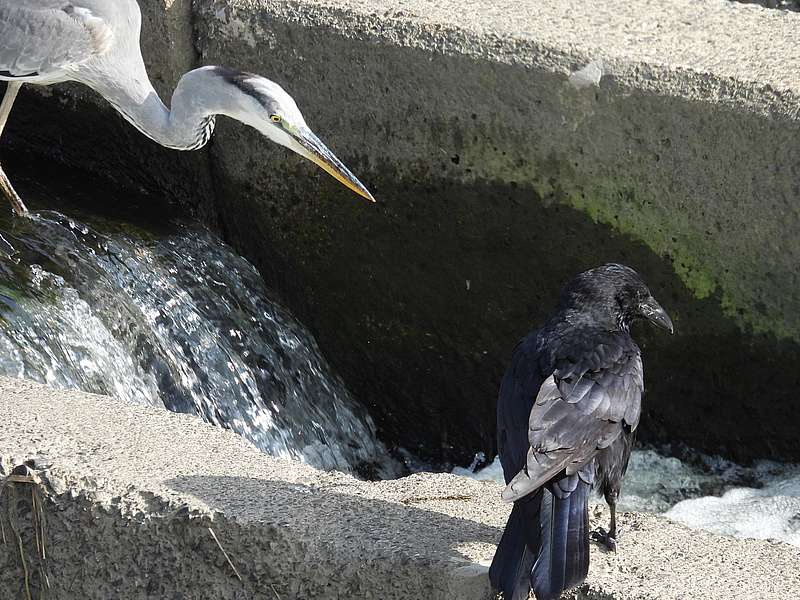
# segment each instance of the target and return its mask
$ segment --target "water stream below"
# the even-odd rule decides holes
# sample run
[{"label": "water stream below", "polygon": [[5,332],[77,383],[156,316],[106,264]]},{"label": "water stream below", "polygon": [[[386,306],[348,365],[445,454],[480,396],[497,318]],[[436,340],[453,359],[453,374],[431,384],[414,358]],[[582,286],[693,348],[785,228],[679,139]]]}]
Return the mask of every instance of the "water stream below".
[{"label": "water stream below", "polygon": [[254,268],[208,231],[196,225],[170,224],[153,231],[117,221],[90,225],[53,211],[40,211],[31,219],[14,219],[0,225],[0,375],[28,378],[52,386],[106,394],[128,401],[201,416],[207,422],[236,431],[269,455],[298,459],[324,469],[337,469],[371,477],[395,477],[398,468],[376,436],[373,421],[327,364],[309,331],[278,303]]}]

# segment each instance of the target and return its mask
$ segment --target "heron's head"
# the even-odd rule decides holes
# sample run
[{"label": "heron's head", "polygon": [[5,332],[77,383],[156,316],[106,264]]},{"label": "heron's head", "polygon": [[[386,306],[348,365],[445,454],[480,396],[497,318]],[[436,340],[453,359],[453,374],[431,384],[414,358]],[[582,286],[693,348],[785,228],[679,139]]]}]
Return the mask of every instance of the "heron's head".
[{"label": "heron's head", "polygon": [[375,201],[370,192],[311,130],[307,125],[293,98],[278,84],[258,75],[235,71],[219,67],[214,67],[225,82],[234,88],[234,93],[239,95],[236,114],[229,115],[253,127],[270,139],[315,163],[347,187],[370,201]]},{"label": "heron's head", "polygon": [[641,277],[634,269],[621,264],[611,263],[581,273],[565,286],[561,296],[560,306],[573,309],[590,315],[593,322],[606,325],[611,329],[628,330],[633,321],[640,319],[646,320],[672,333],[673,324],[669,316],[655,299]]}]

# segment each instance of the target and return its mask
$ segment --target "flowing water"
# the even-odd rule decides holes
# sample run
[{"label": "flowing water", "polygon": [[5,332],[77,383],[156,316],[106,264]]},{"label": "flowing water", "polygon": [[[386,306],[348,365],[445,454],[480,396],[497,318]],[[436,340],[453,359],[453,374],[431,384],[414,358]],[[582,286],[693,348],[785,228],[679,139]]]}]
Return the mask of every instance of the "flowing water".
[{"label": "flowing water", "polygon": [[[94,205],[88,214],[41,189],[25,189],[27,201],[38,192],[48,205],[67,206],[72,218],[50,211],[39,211],[33,219],[0,220],[0,375],[30,378],[50,385],[112,395],[131,402],[197,414],[210,423],[236,431],[268,454],[301,460],[321,468],[346,470],[368,477],[393,478],[402,470],[376,438],[374,423],[327,364],[310,333],[279,304],[254,268],[208,231],[198,226],[177,223],[167,217],[144,223],[139,214],[158,214],[160,209],[131,207],[123,221],[119,215],[130,198],[115,198],[113,210]],[[778,539],[800,546],[800,466],[761,461],[749,467],[687,451],[680,460],[646,448],[633,453],[620,504],[622,510],[656,512],[687,525],[729,535]],[[498,459],[489,464],[480,454],[469,468],[455,468],[454,473],[479,479],[504,481]],[[406,455],[404,462],[412,470],[430,469]],[[73,189],[60,182],[70,196],[85,196],[80,183]],[[109,192],[95,191],[94,195],[105,199]]]},{"label": "flowing water", "polygon": [[[703,529],[726,535],[764,539],[775,539],[800,546],[800,465],[786,464],[769,461],[758,461],[748,468],[720,458],[687,451],[682,452],[684,460],[663,454],[651,448],[635,450],[632,454],[619,503],[620,510],[659,513],[693,528]],[[454,474],[503,484],[503,472],[498,458],[486,465],[485,457],[479,453],[470,467],[453,469]]]},{"label": "flowing water", "polygon": [[127,401],[200,415],[207,422],[236,431],[269,455],[295,458],[325,469],[340,469],[371,477],[395,477],[397,467],[377,438],[372,420],[328,366],[310,333],[277,302],[253,266],[200,226],[162,224],[157,232],[123,223],[107,221],[93,227],[55,212],[39,211],[33,219],[16,219],[0,226],[0,374],[31,379],[53,386],[113,395]]}]

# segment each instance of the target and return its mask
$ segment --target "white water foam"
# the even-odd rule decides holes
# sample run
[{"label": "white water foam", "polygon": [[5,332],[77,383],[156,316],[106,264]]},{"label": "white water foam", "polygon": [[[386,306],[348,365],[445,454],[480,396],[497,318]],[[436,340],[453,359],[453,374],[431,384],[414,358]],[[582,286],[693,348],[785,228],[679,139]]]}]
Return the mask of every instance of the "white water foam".
[{"label": "white water foam", "polygon": [[757,462],[752,470],[763,487],[735,487],[726,491],[720,496],[708,496],[681,501],[666,512],[667,517],[690,527],[738,537],[780,540],[800,547],[800,465],[788,465],[766,461]]},{"label": "white water foam", "polygon": [[[640,449],[632,453],[618,508],[624,511],[662,513],[670,519],[693,528],[744,538],[773,539],[800,546],[800,465],[785,464],[768,461],[758,461],[751,467],[744,467],[721,458],[698,454],[697,466],[659,453],[652,449]],[[478,453],[469,468],[455,467],[452,474],[504,484],[503,471],[498,457],[483,468],[478,467],[486,462],[484,453]]]}]

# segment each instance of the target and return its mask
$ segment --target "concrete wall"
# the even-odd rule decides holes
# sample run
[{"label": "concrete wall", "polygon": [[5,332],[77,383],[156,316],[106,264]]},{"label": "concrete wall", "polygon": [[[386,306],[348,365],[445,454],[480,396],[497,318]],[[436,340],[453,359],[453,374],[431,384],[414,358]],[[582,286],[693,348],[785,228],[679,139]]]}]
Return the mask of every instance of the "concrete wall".
[{"label": "concrete wall", "polygon": [[[311,122],[367,181],[383,204],[366,207],[325,179],[319,179],[321,200],[308,194],[307,167],[236,124],[222,124],[212,154],[220,176],[218,202],[229,239],[252,258],[316,332],[323,348],[361,398],[366,399],[388,438],[419,451],[492,449],[496,384],[515,341],[550,311],[560,286],[576,272],[611,259],[636,266],[676,318],[678,337],[668,340],[642,332],[649,386],[643,434],[649,440],[681,440],[706,449],[742,455],[799,456],[792,431],[797,422],[794,376],[779,365],[798,365],[798,196],[800,136],[797,62],[784,58],[800,18],[724,3],[605,3],[587,12],[565,2],[538,2],[536,12],[513,6],[419,1],[396,6],[390,3],[257,2],[199,3],[198,33],[204,60],[269,74],[294,91]],[[569,74],[591,62],[603,64],[597,86],[577,87]],[[766,378],[774,395],[769,405],[751,402]]]},{"label": "concrete wall", "polygon": [[[158,149],[116,119],[58,91],[56,96],[78,111],[53,113],[53,101],[20,106],[10,140],[16,148],[53,151],[63,160],[167,193],[215,222],[314,331],[324,352],[375,416],[384,438],[435,458],[463,460],[480,447],[492,451],[495,394],[502,369],[516,340],[548,313],[562,284],[576,272],[610,259],[637,267],[675,319],[678,334],[670,340],[641,329],[648,389],[641,436],[651,441],[678,441],[741,458],[764,456],[799,459],[795,372],[800,364],[800,301],[798,290],[800,166],[800,61],[795,50],[800,15],[717,0],[605,2],[586,10],[585,3],[541,0],[532,12],[527,4],[442,1],[195,1],[191,32],[186,26],[188,3],[142,2],[151,19],[143,48],[164,91],[189,62],[218,63],[265,74],[289,88],[312,126],[370,187],[382,203],[370,207],[303,162],[236,123],[221,121],[210,149],[190,156]],[[90,119],[113,132],[97,141],[84,125]],[[63,132],[57,149],[52,146],[54,126]]]},{"label": "concrete wall", "polygon": [[[447,475],[420,474],[394,481],[366,483],[340,473],[320,472],[301,464],[267,457],[236,435],[208,425],[194,417],[125,404],[109,398],[49,389],[26,381],[0,378],[0,526],[0,599],[25,599],[25,569],[31,597],[63,600],[154,599],[269,599],[482,600],[491,597],[486,571],[509,508],[499,500],[500,486]],[[624,514],[618,554],[608,554],[593,547],[589,579],[573,598],[599,600],[698,598],[712,600],[739,597],[785,600],[796,596],[800,549],[779,543],[725,538],[698,532],[649,515]],[[14,483],[7,475],[26,461],[32,463],[37,483]],[[593,525],[608,518],[599,508],[591,513]],[[37,547],[34,527],[44,541],[44,554]],[[44,572],[50,584],[41,597]]]}]

